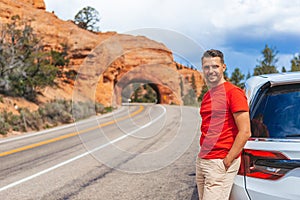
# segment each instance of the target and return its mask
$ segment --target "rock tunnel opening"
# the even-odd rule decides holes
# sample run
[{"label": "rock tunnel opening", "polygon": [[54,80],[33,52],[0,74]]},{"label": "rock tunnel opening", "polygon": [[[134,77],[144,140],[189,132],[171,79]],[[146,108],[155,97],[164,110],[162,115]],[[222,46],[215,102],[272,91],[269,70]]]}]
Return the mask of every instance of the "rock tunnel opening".
[{"label": "rock tunnel opening", "polygon": [[[132,94],[140,92],[140,98],[137,102],[145,103],[168,104],[172,104],[181,105],[182,101],[181,100],[178,75],[177,72],[167,67],[147,65],[147,66],[137,68],[121,75],[114,81],[113,87],[113,105],[120,105],[124,103],[132,102]],[[140,91],[135,91],[139,88],[141,88]]]},{"label": "rock tunnel opening", "polygon": [[135,83],[130,83],[128,84],[123,88],[121,93],[122,103],[130,103],[128,102],[137,103],[155,103],[160,104],[161,102],[161,95],[157,85],[153,83],[141,82],[133,82]]}]

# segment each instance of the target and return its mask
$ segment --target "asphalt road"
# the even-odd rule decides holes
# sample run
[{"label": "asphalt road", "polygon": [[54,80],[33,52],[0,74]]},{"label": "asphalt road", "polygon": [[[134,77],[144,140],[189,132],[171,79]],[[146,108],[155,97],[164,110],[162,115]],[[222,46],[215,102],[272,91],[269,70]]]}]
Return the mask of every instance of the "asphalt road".
[{"label": "asphalt road", "polygon": [[63,199],[136,200],[150,199],[165,200],[177,199],[182,200],[196,200],[197,196],[195,180],[195,161],[198,149],[198,145],[200,118],[197,108],[159,105],[133,105],[122,107],[118,110],[109,114],[95,117],[69,125],[36,133],[27,134],[20,137],[0,139],[0,200],[25,199]]}]

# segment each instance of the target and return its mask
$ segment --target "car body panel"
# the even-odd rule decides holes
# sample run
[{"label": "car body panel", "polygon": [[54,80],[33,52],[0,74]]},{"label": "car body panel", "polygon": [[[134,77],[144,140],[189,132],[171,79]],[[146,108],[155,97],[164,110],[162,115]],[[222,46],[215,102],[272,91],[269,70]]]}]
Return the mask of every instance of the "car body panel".
[{"label": "car body panel", "polygon": [[246,179],[242,176],[236,176],[234,181],[234,185],[231,192],[230,200],[249,200],[249,198],[247,194],[247,192],[245,188],[245,183],[244,179]]},{"label": "car body panel", "polygon": [[251,199],[256,200],[299,200],[300,198],[299,186],[300,184],[300,169],[298,168],[289,172],[281,179],[275,181],[271,180],[267,180],[248,177],[247,178],[247,189]]},{"label": "car body panel", "polygon": [[[276,180],[269,180],[261,178],[255,178],[241,175],[237,175],[235,179],[230,199],[233,200],[237,199],[241,200],[245,199],[260,200],[300,200],[300,167],[288,171],[283,177]],[[267,74],[269,75],[254,76],[247,80],[245,85],[246,89],[246,94],[250,108],[250,112],[251,120],[253,117],[253,108],[257,107],[257,103],[262,103],[257,100],[260,100],[260,95],[264,95],[264,90],[270,88],[277,86],[286,86],[292,84],[300,84],[300,72],[289,72],[290,73]],[[245,146],[245,149],[269,151],[279,152],[292,161],[296,160],[296,162],[300,161],[300,137],[290,138],[271,138],[251,137]],[[295,110],[295,113],[299,113],[299,110]],[[300,134],[298,132],[294,134]]]}]

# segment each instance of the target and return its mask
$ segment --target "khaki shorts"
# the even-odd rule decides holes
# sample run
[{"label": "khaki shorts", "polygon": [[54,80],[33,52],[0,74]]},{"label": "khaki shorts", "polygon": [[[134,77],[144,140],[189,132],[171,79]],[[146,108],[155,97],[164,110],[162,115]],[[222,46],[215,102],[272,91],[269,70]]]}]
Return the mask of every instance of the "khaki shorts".
[{"label": "khaki shorts", "polygon": [[196,178],[197,186],[198,190],[199,200],[225,200],[229,198],[230,193],[233,183],[235,177],[238,171],[241,162],[241,158],[235,159],[227,171],[226,171],[225,167],[223,163],[223,159],[202,159],[197,156],[196,167]]}]

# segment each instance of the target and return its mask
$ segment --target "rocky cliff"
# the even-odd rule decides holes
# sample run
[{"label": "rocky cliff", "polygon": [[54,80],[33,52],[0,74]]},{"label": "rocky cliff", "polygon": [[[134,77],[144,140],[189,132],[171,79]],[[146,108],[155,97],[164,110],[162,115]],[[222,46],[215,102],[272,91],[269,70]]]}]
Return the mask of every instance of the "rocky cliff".
[{"label": "rocky cliff", "polygon": [[122,101],[123,96],[122,91],[124,87],[135,82],[151,84],[159,96],[159,103],[168,103],[182,104],[182,96],[183,92],[180,83],[183,79],[186,88],[191,87],[192,73],[195,78],[197,90],[197,97],[201,92],[203,82],[201,74],[197,71],[186,68],[179,69],[173,59],[172,53],[166,46],[162,44],[142,36],[136,36],[119,34],[115,32],[97,33],[93,33],[79,28],[71,21],[64,21],[60,19],[53,13],[45,11],[45,4],[43,0],[24,0],[20,1],[8,0],[2,0],[0,3],[0,23],[4,23],[9,22],[11,16],[18,15],[23,19],[29,21],[35,32],[41,39],[47,50],[54,49],[58,51],[62,48],[61,44],[66,44],[69,48],[68,53],[70,60],[68,68],[78,71],[78,77],[75,83],[68,84],[58,80],[60,87],[54,88],[47,88],[41,92],[44,94],[40,97],[43,101],[55,98],[74,98],[74,96],[80,100],[86,98],[97,100],[107,106],[114,104],[119,105]]}]

